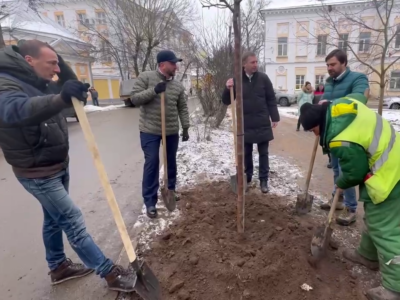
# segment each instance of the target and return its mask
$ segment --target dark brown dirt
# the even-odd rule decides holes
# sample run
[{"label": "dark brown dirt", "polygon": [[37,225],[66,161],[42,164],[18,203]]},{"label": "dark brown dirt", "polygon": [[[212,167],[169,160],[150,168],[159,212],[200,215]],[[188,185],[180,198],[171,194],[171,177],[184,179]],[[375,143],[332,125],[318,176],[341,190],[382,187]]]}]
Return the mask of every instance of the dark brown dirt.
[{"label": "dark brown dirt", "polygon": [[[290,207],[284,204],[288,199],[275,196],[252,193],[246,197],[246,233],[241,236],[236,231],[236,196],[231,192],[227,183],[211,183],[202,185],[183,194],[180,204],[182,216],[169,230],[152,244],[152,250],[144,254],[146,260],[157,275],[163,287],[164,300],[239,300],[243,299],[276,300],[337,300],[364,299],[356,281],[349,272],[350,266],[342,260],[339,252],[329,249],[327,255],[315,270],[308,262],[311,238],[317,224],[308,216],[300,217],[293,215]],[[306,292],[300,288],[303,284],[307,284],[314,289]]]}]

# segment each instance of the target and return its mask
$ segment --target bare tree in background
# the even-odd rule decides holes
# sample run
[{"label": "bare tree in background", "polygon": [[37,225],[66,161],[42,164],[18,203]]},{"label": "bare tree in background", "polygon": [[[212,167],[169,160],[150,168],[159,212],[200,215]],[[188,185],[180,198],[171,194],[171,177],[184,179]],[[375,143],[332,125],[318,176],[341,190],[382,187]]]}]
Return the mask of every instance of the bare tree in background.
[{"label": "bare tree in background", "polygon": [[[41,0],[31,0],[25,1],[21,0],[15,1],[2,1],[0,0],[0,21],[9,14],[11,14],[21,9],[20,4],[22,3],[26,5],[36,13],[37,13],[37,9],[39,4],[40,4]],[[0,22],[0,48],[6,47],[3,35],[3,30]]]},{"label": "bare tree in background", "polygon": [[[353,9],[344,9],[339,6],[332,6],[323,3],[319,13],[324,21],[316,25],[327,34],[316,36],[315,32],[310,32],[316,41],[317,47],[317,52],[328,45],[345,50],[351,53],[354,60],[366,69],[366,72],[377,78],[376,80],[370,80],[371,83],[379,85],[379,104],[378,113],[382,115],[383,101],[386,87],[389,81],[389,72],[394,65],[400,60],[400,53],[396,53],[396,49],[400,48],[400,28],[398,24],[394,24],[394,19],[400,11],[400,5],[397,0],[371,0]],[[400,86],[400,80],[398,84]]]}]

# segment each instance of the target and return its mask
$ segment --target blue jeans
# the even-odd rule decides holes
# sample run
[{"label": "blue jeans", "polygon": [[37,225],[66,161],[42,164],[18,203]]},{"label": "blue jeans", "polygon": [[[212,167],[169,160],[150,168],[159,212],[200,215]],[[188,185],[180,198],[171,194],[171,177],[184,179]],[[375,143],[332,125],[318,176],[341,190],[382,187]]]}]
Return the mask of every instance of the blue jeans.
[{"label": "blue jeans", "polygon": [[[147,208],[151,206],[156,206],[158,200],[159,178],[159,173],[160,165],[159,154],[162,137],[161,136],[140,132],[141,145],[145,159],[142,184],[142,194],[144,201],[144,203]],[[167,157],[168,189],[175,191],[177,171],[176,157],[179,141],[179,134],[174,135],[169,135],[166,137]]]},{"label": "blue jeans", "polygon": [[32,179],[18,177],[17,178],[24,188],[38,200],[42,206],[44,215],[43,232],[43,239],[46,252],[46,259],[50,270],[55,270],[62,263],[66,260],[64,249],[62,231],[64,231],[71,246],[86,266],[95,270],[97,275],[99,275],[103,278],[110,272],[114,262],[104,256],[104,255],[87,232],[83,216],[79,208],[73,202],[68,193],[69,183],[69,173],[67,169],[48,177]]},{"label": "blue jeans", "polygon": [[[356,192],[354,187],[344,190],[344,205],[350,209],[350,211],[355,212],[357,208]],[[341,171],[338,158],[331,154],[331,163],[334,174],[334,184],[333,195],[335,194],[336,190],[336,184],[335,186],[336,181],[339,176]]]}]

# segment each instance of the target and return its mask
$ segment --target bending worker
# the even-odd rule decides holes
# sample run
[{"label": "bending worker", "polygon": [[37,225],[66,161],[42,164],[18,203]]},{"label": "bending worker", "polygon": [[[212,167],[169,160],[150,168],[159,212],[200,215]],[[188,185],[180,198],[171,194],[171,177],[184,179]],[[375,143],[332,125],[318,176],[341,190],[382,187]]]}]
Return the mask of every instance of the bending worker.
[{"label": "bending worker", "polygon": [[373,270],[380,269],[382,277],[382,286],[367,291],[367,298],[371,300],[400,300],[400,171],[400,135],[396,132],[389,122],[363,104],[366,99],[362,94],[351,94],[346,97],[337,99],[331,103],[324,103],[320,105],[304,104],[301,108],[301,122],[305,130],[312,130],[316,136],[320,135],[320,144],[324,151],[329,151],[340,160],[342,172],[336,182],[337,188],[342,190],[359,185],[360,202],[364,202],[365,218],[365,228],[362,233],[361,241],[357,250],[345,250],[342,255],[352,262],[363,265]]}]

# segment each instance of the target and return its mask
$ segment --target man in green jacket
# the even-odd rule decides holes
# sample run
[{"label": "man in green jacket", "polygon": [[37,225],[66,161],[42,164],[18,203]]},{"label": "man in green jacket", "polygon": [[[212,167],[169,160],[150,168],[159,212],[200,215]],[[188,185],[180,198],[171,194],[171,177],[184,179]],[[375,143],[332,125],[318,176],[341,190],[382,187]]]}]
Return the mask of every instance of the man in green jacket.
[{"label": "man in green jacket", "polygon": [[346,259],[374,270],[380,269],[382,276],[382,286],[369,290],[366,297],[371,300],[400,300],[400,163],[400,135],[396,132],[389,122],[363,104],[366,100],[364,95],[358,94],[351,94],[345,97],[319,105],[304,104],[301,109],[301,120],[303,127],[307,130],[312,130],[316,136],[320,135],[320,144],[324,151],[329,151],[340,159],[342,173],[336,180],[337,192],[359,184],[360,192],[360,201],[364,202],[365,218],[365,228],[362,233],[362,237],[358,250],[346,250],[342,253]]},{"label": "man in green jacket", "polygon": [[174,80],[175,73],[177,69],[177,63],[182,61],[182,59],[177,58],[172,51],[164,50],[159,52],[157,56],[158,70],[152,71],[142,72],[137,79],[134,84],[131,96],[132,102],[135,107],[140,107],[140,123],[139,127],[141,142],[141,146],[145,156],[144,172],[142,183],[142,193],[147,211],[148,218],[157,218],[157,213],[156,206],[158,198],[157,196],[159,187],[159,151],[161,139],[161,101],[160,94],[165,93],[166,116],[167,154],[168,176],[168,189],[175,192],[177,171],[176,156],[179,140],[179,118],[183,128],[182,141],[184,142],[189,139],[188,131],[189,127],[189,116],[184,87],[180,81]]},{"label": "man in green jacket", "polygon": [[[325,100],[329,101],[343,97],[349,94],[355,94],[366,95],[369,90],[369,86],[368,79],[365,74],[351,71],[347,65],[347,55],[343,50],[337,49],[329,53],[326,58],[327,69],[330,76],[326,81],[321,103]],[[344,211],[337,217],[336,222],[341,225],[348,226],[356,221],[356,211],[357,207],[356,192],[355,187],[350,187],[343,191],[336,209]],[[340,163],[337,157],[331,153],[330,156],[330,164],[334,174],[334,181],[335,183],[340,174]],[[329,210],[332,199],[320,206],[323,209]],[[363,98],[365,105],[367,101],[367,98]],[[335,192],[335,186],[333,189],[333,195]]]}]

